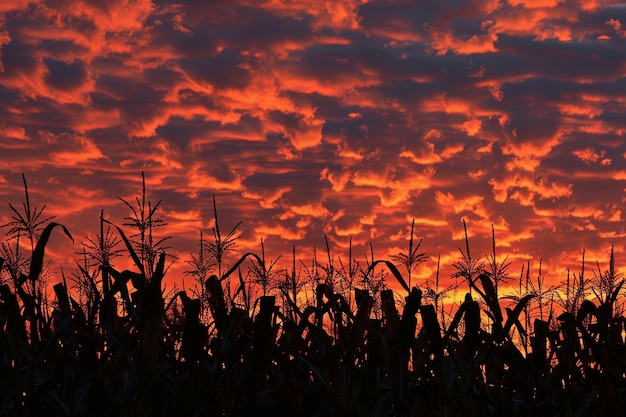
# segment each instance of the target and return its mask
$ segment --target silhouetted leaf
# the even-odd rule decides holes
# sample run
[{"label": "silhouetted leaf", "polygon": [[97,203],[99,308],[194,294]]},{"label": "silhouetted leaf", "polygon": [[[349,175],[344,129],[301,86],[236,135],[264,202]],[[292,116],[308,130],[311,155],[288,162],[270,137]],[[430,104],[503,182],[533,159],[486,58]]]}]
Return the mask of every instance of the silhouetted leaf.
[{"label": "silhouetted leaf", "polygon": [[384,263],[391,272],[394,277],[405,290],[409,293],[411,291],[408,285],[402,276],[402,275],[395,265],[391,262],[387,260],[377,260],[373,261],[363,275],[368,276],[375,267],[379,264]]},{"label": "silhouetted leaf", "polygon": [[65,234],[74,244],[74,240],[70,233],[65,226],[54,222],[51,222],[45,227],[40,236],[34,249],[32,256],[28,278],[32,282],[36,281],[41,273],[43,266],[43,260],[45,251],[45,247],[50,237],[52,231],[55,227],[60,226]]}]

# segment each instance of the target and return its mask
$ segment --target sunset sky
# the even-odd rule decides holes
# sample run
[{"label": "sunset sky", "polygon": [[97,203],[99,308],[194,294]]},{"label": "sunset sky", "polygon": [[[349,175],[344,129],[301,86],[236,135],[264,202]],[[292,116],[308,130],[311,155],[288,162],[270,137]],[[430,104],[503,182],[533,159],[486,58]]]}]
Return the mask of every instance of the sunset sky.
[{"label": "sunset sky", "polygon": [[188,252],[194,251],[201,230],[210,235],[213,222],[212,196],[216,197],[222,230],[242,221],[238,251],[259,250],[262,238],[269,258],[280,255],[288,267],[293,245],[307,265],[314,247],[323,250],[325,234],[336,257],[347,258],[349,237],[354,241],[353,255],[363,263],[369,241],[380,259],[405,250],[412,218],[429,260],[419,271],[420,279],[432,278],[440,254],[443,276],[449,277],[464,245],[462,219],[466,220],[474,257],[489,254],[493,224],[500,256],[509,255],[514,276],[528,260],[535,276],[540,259],[549,282],[564,280],[567,267],[578,274],[583,248],[591,270],[597,258],[606,270],[610,248],[614,244],[618,269],[626,263],[626,6],[617,1],[523,0],[491,1],[311,0],[287,1],[197,0],[173,2],[141,0],[40,1],[8,0],[0,3],[0,223],[9,222],[9,202],[18,206],[23,198],[22,172],[28,182],[32,202],[69,228],[76,241],[74,246],[59,234],[48,248],[57,268],[71,269],[82,240],[96,235],[101,208],[108,219],[121,226],[127,213],[117,196],[131,200],[141,191],[141,171],[145,172],[149,199],[161,202],[172,254],[179,258],[170,271],[170,280],[182,276]]}]

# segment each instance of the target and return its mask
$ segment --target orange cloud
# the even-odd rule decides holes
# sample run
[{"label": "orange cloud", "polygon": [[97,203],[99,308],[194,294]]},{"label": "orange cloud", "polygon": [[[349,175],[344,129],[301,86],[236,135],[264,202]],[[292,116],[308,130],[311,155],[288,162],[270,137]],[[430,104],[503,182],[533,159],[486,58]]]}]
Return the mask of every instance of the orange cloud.
[{"label": "orange cloud", "polygon": [[476,136],[476,135],[480,130],[482,126],[482,124],[481,120],[477,119],[472,119],[465,121],[463,124],[463,129],[467,132],[468,136]]},{"label": "orange cloud", "polygon": [[168,212],[168,217],[169,217],[175,220],[186,222],[195,222],[199,221],[202,217],[199,210],[177,211],[172,210]]},{"label": "orange cloud", "polygon": [[465,146],[461,143],[454,143],[446,145],[446,146],[441,153],[442,158],[447,159],[449,159],[462,152],[465,148]]},{"label": "orange cloud", "polygon": [[348,237],[353,236],[358,236],[363,230],[362,224],[358,223],[360,224],[349,225],[345,227],[337,226],[334,227],[335,234],[338,236]]},{"label": "orange cloud", "polygon": [[466,38],[455,37],[448,27],[430,27],[430,33],[432,37],[432,41],[430,45],[431,49],[439,55],[443,55],[449,52],[461,55],[492,53],[497,52],[495,44],[498,39],[498,35],[494,32],[490,32],[477,35],[472,35]]},{"label": "orange cloud", "polygon": [[590,103],[573,103],[569,102],[559,104],[559,107],[562,113],[564,114],[576,116],[585,116],[589,118],[595,118],[603,113],[603,109],[597,105],[594,105]]},{"label": "orange cloud", "polygon": [[611,18],[605,22],[606,25],[612,27],[615,32],[619,36],[623,38],[626,38],[626,30],[623,30],[622,27],[620,20]]},{"label": "orange cloud", "polygon": [[[539,41],[555,38],[561,41],[571,41],[571,31],[567,23],[576,23],[579,19],[579,15],[577,10],[573,8],[560,7],[556,4],[545,6],[539,6],[542,2],[539,0],[532,5],[540,7],[528,7],[516,8],[505,13],[501,13],[496,16],[495,23],[491,29],[499,33],[511,35],[534,35],[535,39]],[[550,1],[546,3],[557,3],[558,0],[554,2]]]},{"label": "orange cloud", "polygon": [[320,2],[313,0],[296,2],[280,0],[272,0],[265,3],[263,7],[271,11],[280,15],[300,15],[304,13],[308,14],[314,17],[314,22],[313,27],[318,30],[327,27],[332,28],[336,30],[341,28],[346,29],[358,30],[360,28],[358,14],[358,7],[367,1],[354,0],[335,2]]},{"label": "orange cloud", "polygon": [[212,173],[204,164],[198,163],[193,163],[188,169],[186,177],[187,186],[193,189],[227,190],[236,191],[242,190],[241,176],[237,173],[228,169],[218,175]]},{"label": "orange cloud", "polygon": [[541,200],[557,199],[572,196],[572,184],[563,185],[555,181],[551,181],[545,176],[536,176],[527,172],[521,171],[517,171],[516,173],[499,179],[493,178],[489,180],[496,201],[503,203],[509,198],[519,201],[523,206],[533,206],[535,197]]},{"label": "orange cloud", "polygon": [[313,204],[297,205],[292,205],[289,210],[298,215],[310,216],[315,217],[323,218],[329,216],[331,213],[324,207],[319,203],[311,203]]},{"label": "orange cloud", "polygon": [[375,223],[375,221],[378,216],[377,214],[373,213],[369,214],[366,214],[359,219],[360,223],[364,225],[374,225]]},{"label": "orange cloud", "polygon": [[353,185],[364,187],[371,187],[375,189],[381,203],[385,207],[393,207],[407,202],[410,198],[415,196],[422,190],[430,188],[435,170],[429,166],[424,169],[420,172],[413,173],[410,177],[402,178],[394,178],[394,174],[393,170],[383,173],[372,171],[360,170],[355,172],[352,181]]},{"label": "orange cloud", "polygon": [[104,31],[113,32],[140,30],[144,28],[144,22],[153,11],[153,3],[149,0],[115,0],[107,2],[105,5],[99,6],[91,5],[88,3],[61,2],[63,13],[70,13],[77,17],[86,19],[92,22],[100,29]]},{"label": "orange cloud", "polygon": [[[85,214],[89,216],[94,216],[100,210],[111,204],[116,204],[116,200],[106,196],[104,190],[96,188],[86,188],[72,185],[65,187],[57,187],[52,183],[47,185],[55,188],[56,196],[52,199],[48,199],[47,205],[47,209],[56,215],[67,219],[76,215]],[[72,204],[66,202],[71,200]]]},{"label": "orange cloud", "polygon": [[514,6],[522,6],[525,8],[533,9],[536,8],[552,8],[564,2],[564,0],[508,0],[508,3]]},{"label": "orange cloud", "polygon": [[280,188],[264,190],[260,192],[255,192],[247,189],[242,192],[243,197],[252,199],[258,201],[260,206],[266,209],[273,208],[278,206],[277,201],[287,192],[291,191],[292,187],[280,187]]},{"label": "orange cloud", "polygon": [[398,156],[409,159],[411,161],[417,164],[426,165],[436,164],[453,157],[464,150],[464,145],[461,143],[455,143],[447,145],[439,154],[435,150],[435,145],[430,142],[422,142],[422,146],[426,147],[418,150],[410,150],[406,149],[401,151]]},{"label": "orange cloud", "polygon": [[468,211],[473,213],[483,218],[489,218],[489,214],[487,208],[483,205],[484,197],[476,195],[460,198],[455,197],[451,192],[447,192],[435,191],[435,199],[439,205],[445,212],[460,213]]},{"label": "orange cloud", "polygon": [[448,226],[448,222],[447,221],[442,219],[420,218],[413,218],[409,219],[407,216],[407,220],[411,220],[410,221],[414,220],[416,224],[434,227],[444,227]]},{"label": "orange cloud", "polygon": [[564,131],[560,131],[544,140],[517,140],[517,131],[513,130],[511,140],[501,148],[503,153],[512,157],[506,164],[507,170],[512,171],[519,169],[530,172],[534,172],[541,162],[541,159],[550,153],[552,149],[560,143],[565,133]]},{"label": "orange cloud", "polygon": [[437,163],[443,161],[442,157],[436,154],[435,151],[434,144],[429,142],[425,142],[426,149],[421,150],[418,154],[411,150],[404,150],[400,152],[399,157],[407,158],[413,162],[417,164],[424,165],[428,165]]},{"label": "orange cloud", "polygon": [[168,167],[176,169],[182,169],[183,165],[181,161],[181,151],[173,144],[167,141],[160,139],[156,139],[151,142],[151,147],[153,151],[150,158],[164,167]]},{"label": "orange cloud", "polygon": [[614,181],[615,180],[621,181],[626,180],[626,171],[622,170],[619,171],[615,172],[611,175],[611,177]]},{"label": "orange cloud", "polygon": [[268,225],[262,224],[262,225],[255,227],[254,230],[260,237],[266,238],[269,236],[274,236],[278,237],[282,239],[293,240],[301,240],[305,237],[306,233],[303,229],[296,230],[292,230],[281,225]]},{"label": "orange cloud", "polygon": [[351,178],[351,174],[343,171],[338,173],[329,172],[331,171],[327,167],[322,170],[321,174],[321,178],[330,181],[333,191],[340,192],[344,190],[346,186],[349,182]]},{"label": "orange cloud", "polygon": [[105,158],[105,157],[100,150],[95,144],[92,139],[83,137],[73,137],[65,150],[57,151],[50,152],[50,159],[58,166],[75,166],[87,162]]},{"label": "orange cloud", "polygon": [[0,124],[0,136],[10,139],[23,140],[27,140],[26,132],[24,128],[19,126],[8,126]]},{"label": "orange cloud", "polygon": [[606,151],[602,150],[600,153],[596,153],[592,148],[581,149],[572,151],[573,156],[574,155],[587,164],[600,162],[604,165],[610,164],[610,159],[608,163],[603,162],[608,160],[605,157]]}]

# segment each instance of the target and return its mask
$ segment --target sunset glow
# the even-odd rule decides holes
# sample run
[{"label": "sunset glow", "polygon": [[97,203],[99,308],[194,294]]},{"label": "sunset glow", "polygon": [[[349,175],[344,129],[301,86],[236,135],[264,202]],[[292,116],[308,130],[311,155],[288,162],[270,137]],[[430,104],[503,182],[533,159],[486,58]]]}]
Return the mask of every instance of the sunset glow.
[{"label": "sunset glow", "polygon": [[564,280],[568,269],[578,273],[583,250],[588,261],[606,268],[614,245],[618,270],[626,263],[626,7],[619,1],[534,0],[427,2],[345,0],[340,2],[302,1],[193,1],[171,2],[143,0],[87,1],[11,1],[0,3],[0,224],[10,222],[8,203],[18,206],[24,195],[21,173],[27,178],[31,201],[71,231],[75,244],[60,236],[48,249],[55,270],[74,268],[81,241],[98,233],[100,211],[117,226],[129,215],[117,196],[132,202],[141,191],[141,171],[145,173],[149,199],[161,202],[171,254],[177,257],[166,278],[179,283],[202,230],[209,237],[215,224],[212,197],[216,196],[220,226],[229,230],[241,220],[238,252],[259,251],[262,239],[268,258],[278,258],[288,269],[294,244],[297,256],[309,265],[314,248],[324,253],[326,235],[334,256],[347,259],[351,238],[353,256],[363,263],[371,242],[378,259],[405,252],[412,223],[429,260],[416,271],[417,284],[433,277],[441,255],[442,277],[449,278],[464,246],[463,218],[467,225],[473,257],[491,254],[492,225],[500,256],[509,255],[513,277],[529,262],[536,277],[539,261],[549,284]]}]

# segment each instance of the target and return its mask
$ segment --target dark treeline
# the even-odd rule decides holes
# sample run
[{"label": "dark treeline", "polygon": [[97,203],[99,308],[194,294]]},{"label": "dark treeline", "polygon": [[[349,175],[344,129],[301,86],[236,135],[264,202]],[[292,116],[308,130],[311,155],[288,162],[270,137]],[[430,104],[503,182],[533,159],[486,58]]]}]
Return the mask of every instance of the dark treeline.
[{"label": "dark treeline", "polygon": [[[345,264],[329,255],[325,264],[314,260],[310,268],[297,269],[295,252],[291,270],[278,270],[276,260],[266,261],[263,244],[259,253],[245,253],[229,267],[223,259],[235,247],[238,224],[227,233],[220,231],[215,204],[215,228],[209,242],[201,234],[198,253],[190,257],[188,274],[196,284],[187,289],[165,289],[164,280],[168,264],[167,239],[154,237],[155,228],[167,226],[156,205],[146,200],[145,186],[135,202],[122,201],[131,213],[119,228],[100,215],[100,230],[95,239],[86,238],[75,273],[51,277],[44,263],[44,250],[52,233],[63,233],[72,240],[71,232],[31,204],[25,182],[25,200],[20,208],[9,204],[12,220],[4,227],[7,237],[0,250],[0,415],[13,416],[534,416],[623,416],[626,411],[626,354],[621,275],[616,271],[612,252],[608,271],[597,270],[592,280],[573,273],[559,290],[543,288],[542,278],[531,280],[528,267],[520,273],[518,293],[501,297],[499,286],[510,280],[508,261],[496,259],[496,250],[482,262],[471,257],[468,243],[455,267],[458,286],[440,289],[437,277],[420,287],[411,281],[411,275],[426,258],[411,233],[407,252],[388,260],[376,260],[372,253],[363,265],[349,257]],[[466,289],[465,299],[448,310],[443,300],[448,292]],[[125,255],[134,267],[119,271],[112,262]],[[385,280],[396,280],[403,293],[399,295],[386,287]],[[48,289],[48,280],[59,282]]]}]

